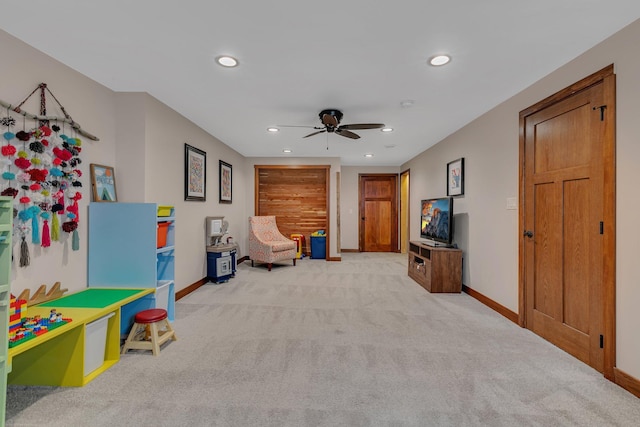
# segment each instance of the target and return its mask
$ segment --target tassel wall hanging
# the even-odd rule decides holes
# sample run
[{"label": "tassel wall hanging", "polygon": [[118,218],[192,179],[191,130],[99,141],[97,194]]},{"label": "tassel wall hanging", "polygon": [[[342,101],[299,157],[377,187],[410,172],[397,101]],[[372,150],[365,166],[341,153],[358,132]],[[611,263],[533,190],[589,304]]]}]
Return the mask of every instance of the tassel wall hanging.
[{"label": "tassel wall hanging", "polygon": [[[17,217],[14,223],[14,232],[20,239],[19,267],[26,267],[30,265],[29,243],[27,237],[31,233],[31,244],[39,245],[43,248],[51,248],[51,242],[60,241],[60,227],[65,232],[71,234],[71,246],[74,251],[79,250],[80,245],[78,229],[82,182],[81,161],[82,142],[78,137],[65,134],[65,125],[69,125],[71,135],[79,134],[96,142],[98,138],[86,132],[73,120],[43,82],[16,107],[0,100],[0,107],[6,108],[6,115],[0,118],[0,181],[1,195],[13,197]],[[20,108],[37,90],[40,90],[40,115],[29,114]],[[46,115],[45,91],[54,99],[64,117],[52,117]],[[23,115],[21,130],[15,131],[17,121],[11,114]],[[34,121],[32,127],[27,126],[27,119]],[[42,229],[40,229],[40,219],[42,219]],[[59,216],[64,216],[61,222]]]}]

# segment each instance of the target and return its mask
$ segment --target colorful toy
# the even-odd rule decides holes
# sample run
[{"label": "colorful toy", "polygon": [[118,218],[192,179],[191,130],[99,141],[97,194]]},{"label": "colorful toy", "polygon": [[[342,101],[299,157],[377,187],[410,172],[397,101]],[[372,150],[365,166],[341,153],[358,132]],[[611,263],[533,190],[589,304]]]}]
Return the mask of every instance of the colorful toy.
[{"label": "colorful toy", "polygon": [[12,293],[10,299],[9,322],[9,332],[15,331],[21,327],[21,318],[26,317],[27,309],[27,301],[23,299],[17,299]]},{"label": "colorful toy", "polygon": [[[45,333],[49,331],[72,321],[72,319],[63,317],[62,313],[58,313],[56,309],[52,309],[48,319],[43,319],[38,315],[31,318],[25,317],[20,318],[21,314],[26,313],[26,302],[23,300],[17,300],[12,295],[11,304],[11,311],[15,310],[18,312],[12,315],[9,331],[9,349]],[[20,310],[24,304],[25,310]]]}]

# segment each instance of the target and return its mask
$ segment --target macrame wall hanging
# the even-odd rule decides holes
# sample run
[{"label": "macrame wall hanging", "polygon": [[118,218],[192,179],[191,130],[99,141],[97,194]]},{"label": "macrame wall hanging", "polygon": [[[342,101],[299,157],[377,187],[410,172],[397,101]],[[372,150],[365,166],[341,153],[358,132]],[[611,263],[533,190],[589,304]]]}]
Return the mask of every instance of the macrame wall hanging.
[{"label": "macrame wall hanging", "polygon": [[[80,154],[82,150],[82,142],[78,134],[98,142],[98,138],[84,131],[71,117],[44,83],[40,83],[19,105],[15,106],[0,100],[0,108],[5,109],[6,115],[0,114],[0,126],[2,134],[0,163],[2,195],[14,197],[14,239],[20,241],[20,267],[27,267],[30,263],[28,239],[34,245],[39,245],[45,248],[49,247],[52,241],[60,241],[60,228],[65,232],[71,234],[72,250],[79,250],[78,224],[80,219],[78,203],[82,198],[81,187]],[[21,109],[25,102],[40,89],[40,115],[31,114]],[[47,116],[45,94],[47,93],[54,99],[64,117]]]}]

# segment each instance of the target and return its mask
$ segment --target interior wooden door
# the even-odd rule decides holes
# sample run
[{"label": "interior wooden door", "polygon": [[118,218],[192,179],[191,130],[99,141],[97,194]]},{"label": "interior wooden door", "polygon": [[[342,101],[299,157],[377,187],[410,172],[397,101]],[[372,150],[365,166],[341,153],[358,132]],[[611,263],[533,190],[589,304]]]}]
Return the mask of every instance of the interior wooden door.
[{"label": "interior wooden door", "polygon": [[360,209],[360,251],[369,252],[397,252],[397,221],[397,175],[389,174],[377,174],[375,175],[360,175]]},{"label": "interior wooden door", "polygon": [[613,221],[605,212],[612,198],[611,181],[605,180],[605,174],[611,174],[608,151],[611,146],[610,117],[605,110],[613,108],[603,82],[599,80],[580,90],[554,100],[531,114],[521,112],[521,129],[523,141],[523,190],[524,194],[523,229],[525,325],[534,332],[598,370],[603,372],[605,324],[605,282],[602,270],[605,264],[604,220]]}]

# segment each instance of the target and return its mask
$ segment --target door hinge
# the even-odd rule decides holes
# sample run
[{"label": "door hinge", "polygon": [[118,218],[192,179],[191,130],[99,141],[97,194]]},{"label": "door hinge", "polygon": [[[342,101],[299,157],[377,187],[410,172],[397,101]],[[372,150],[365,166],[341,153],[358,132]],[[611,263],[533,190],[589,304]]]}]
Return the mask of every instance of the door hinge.
[{"label": "door hinge", "polygon": [[600,109],[600,120],[603,121],[604,121],[604,110],[608,107],[605,105],[600,105],[602,106],[594,107],[593,108],[594,111],[598,109]]},{"label": "door hinge", "polygon": [[604,225],[602,220],[599,224],[599,231],[602,236],[604,233]]},{"label": "door hinge", "polygon": [[602,335],[600,335],[600,348],[603,349],[604,347],[604,336]]}]

